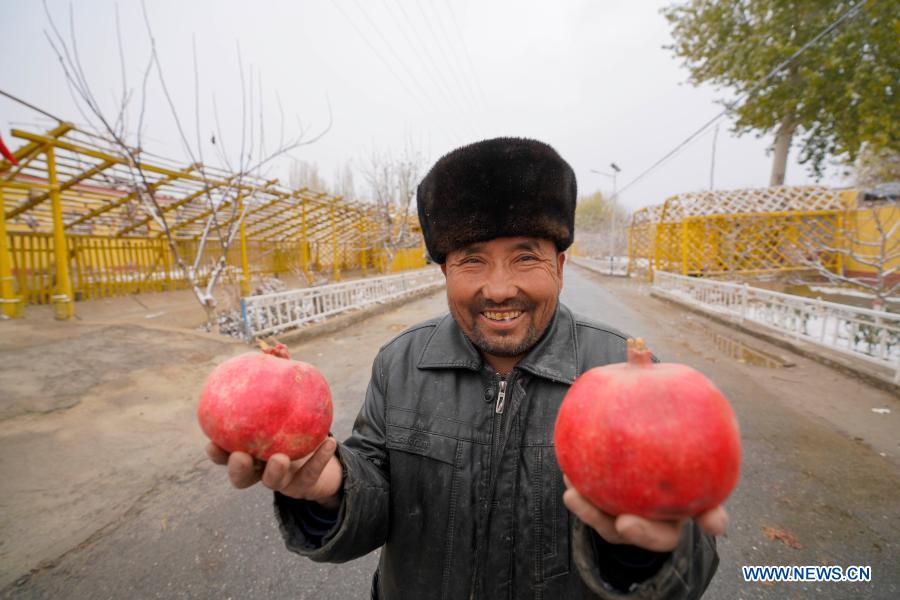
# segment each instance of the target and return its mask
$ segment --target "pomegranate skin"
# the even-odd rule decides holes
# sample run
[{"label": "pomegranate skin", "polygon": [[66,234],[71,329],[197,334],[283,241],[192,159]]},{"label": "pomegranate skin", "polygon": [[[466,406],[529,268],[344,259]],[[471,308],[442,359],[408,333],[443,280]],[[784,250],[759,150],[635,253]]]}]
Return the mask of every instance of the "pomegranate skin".
[{"label": "pomegranate skin", "polygon": [[672,520],[695,516],[723,503],[738,481],[741,457],[740,436],[736,419],[730,405],[718,389],[701,373],[685,365],[669,363],[649,364],[620,363],[591,369],[576,380],[563,400],[555,426],[555,447],[559,466],[578,491],[600,509],[611,515],[632,514],[655,520]]},{"label": "pomegranate skin", "polygon": [[323,375],[313,365],[268,354],[253,352],[232,358],[218,365],[209,376],[202,392],[197,412],[200,426],[209,439],[228,452],[244,451],[261,460],[268,460],[274,453],[284,453],[293,460],[310,454],[325,440],[331,427],[333,412],[330,390]]}]

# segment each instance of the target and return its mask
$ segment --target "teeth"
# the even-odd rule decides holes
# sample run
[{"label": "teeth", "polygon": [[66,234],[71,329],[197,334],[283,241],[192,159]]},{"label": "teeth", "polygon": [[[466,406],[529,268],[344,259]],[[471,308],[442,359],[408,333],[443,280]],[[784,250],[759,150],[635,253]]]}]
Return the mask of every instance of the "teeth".
[{"label": "teeth", "polygon": [[508,321],[516,318],[522,314],[522,311],[509,311],[501,312],[491,311],[487,311],[483,313],[488,319],[498,321]]}]

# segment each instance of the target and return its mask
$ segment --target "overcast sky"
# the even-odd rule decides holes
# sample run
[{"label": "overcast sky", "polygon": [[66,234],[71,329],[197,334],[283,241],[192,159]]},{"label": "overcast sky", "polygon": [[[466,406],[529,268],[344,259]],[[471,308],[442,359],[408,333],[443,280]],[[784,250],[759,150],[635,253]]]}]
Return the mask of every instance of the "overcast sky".
[{"label": "overcast sky", "polygon": [[[216,127],[212,109],[214,97],[224,140],[234,159],[239,144],[241,119],[239,45],[248,88],[252,68],[255,89],[262,89],[265,135],[273,146],[281,124],[278,98],[285,115],[284,135],[296,134],[301,124],[313,135],[328,125],[330,108],[334,124],[321,140],[292,152],[297,158],[315,163],[329,180],[338,166],[349,161],[355,167],[357,192],[365,192],[361,168],[374,150],[397,153],[408,143],[420,149],[429,164],[456,146],[500,135],[534,137],[553,145],[577,172],[580,193],[612,189],[612,180],[591,170],[610,172],[611,161],[622,167],[617,182],[620,189],[721,110],[716,100],[728,98],[728,92],[686,84],[687,72],[664,46],[670,42],[668,25],[658,10],[667,3],[642,1],[371,0],[219,1],[152,0],[146,3],[166,80],[192,142],[195,130],[192,43],[196,44],[199,76],[200,126],[207,162],[212,162],[209,141]],[[40,1],[4,0],[0,31],[0,88],[63,118],[84,123],[66,85],[63,73],[44,33],[49,26]],[[115,3],[109,0],[81,0],[73,4],[78,51],[91,87],[111,113],[122,86],[116,39]],[[629,209],[660,202],[671,194],[709,188],[713,135],[712,130],[619,196]],[[716,188],[763,187],[769,180],[771,137],[732,137],[728,120],[722,122],[718,134],[714,177]],[[127,84],[138,97],[149,44],[138,0],[119,0]],[[148,96],[146,146],[153,151],[188,162],[154,74]],[[10,137],[10,127],[48,128],[48,120],[0,96],[0,126],[8,146],[22,143]],[[49,11],[68,40],[70,24],[68,2],[48,0]],[[787,184],[811,183],[804,167],[790,160]],[[287,180],[287,165],[280,163],[267,175]],[[131,122],[137,122],[137,103],[133,104]]]}]

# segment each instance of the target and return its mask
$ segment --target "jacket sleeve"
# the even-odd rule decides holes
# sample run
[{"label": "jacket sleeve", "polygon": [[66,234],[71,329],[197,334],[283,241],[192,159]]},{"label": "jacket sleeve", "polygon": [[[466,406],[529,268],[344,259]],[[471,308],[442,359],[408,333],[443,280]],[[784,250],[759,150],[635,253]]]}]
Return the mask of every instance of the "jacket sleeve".
[{"label": "jacket sleeve", "polygon": [[350,438],[338,445],[337,454],[343,468],[342,498],[335,526],[321,538],[309,535],[308,514],[308,503],[275,493],[275,512],[288,549],[318,562],[344,562],[362,556],[384,544],[389,530],[389,467],[385,445],[385,399],[384,370],[380,353],[375,361],[363,406],[357,418]]},{"label": "jacket sleeve", "polygon": [[626,592],[611,583],[616,578],[605,571],[611,562],[600,554],[609,549],[597,541],[598,536],[589,526],[574,517],[573,534],[574,561],[585,584],[600,598],[607,600],[694,600],[700,598],[712,579],[718,565],[715,537],[703,532],[691,519],[686,523],[677,547],[653,574],[642,581],[632,583]]}]

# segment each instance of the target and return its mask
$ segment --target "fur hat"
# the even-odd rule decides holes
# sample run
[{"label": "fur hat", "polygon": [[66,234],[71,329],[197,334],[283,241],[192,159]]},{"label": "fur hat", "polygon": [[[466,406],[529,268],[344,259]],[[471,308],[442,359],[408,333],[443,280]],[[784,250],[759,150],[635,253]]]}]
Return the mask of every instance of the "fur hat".
[{"label": "fur hat", "polygon": [[495,138],[474,143],[452,151],[439,159],[419,185],[417,192],[418,214],[428,252],[435,262],[443,264],[448,253],[472,243],[484,241],[499,237],[524,236],[545,238],[554,242],[561,252],[569,247],[574,240],[574,218],[577,192],[576,179],[573,170],[552,147],[539,141],[522,138]]}]

